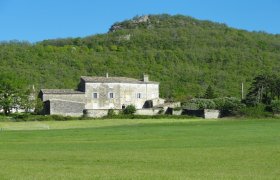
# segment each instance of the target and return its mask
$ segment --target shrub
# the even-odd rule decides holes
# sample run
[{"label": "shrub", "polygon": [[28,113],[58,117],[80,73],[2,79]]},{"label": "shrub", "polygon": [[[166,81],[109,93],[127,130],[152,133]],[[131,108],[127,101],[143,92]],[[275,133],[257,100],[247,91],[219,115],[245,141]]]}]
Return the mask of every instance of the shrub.
[{"label": "shrub", "polygon": [[189,102],[191,106],[193,106],[194,109],[215,109],[216,107],[216,106],[213,100],[209,99],[191,99]]},{"label": "shrub", "polygon": [[160,115],[164,113],[164,108],[161,108],[158,113]]},{"label": "shrub", "polygon": [[108,112],[107,116],[112,117],[110,116],[115,116],[116,114],[113,109],[109,109]]},{"label": "shrub", "polygon": [[174,111],[178,111],[182,110],[182,107],[177,107],[173,108]]},{"label": "shrub", "polygon": [[259,104],[255,106],[249,106],[248,108],[248,106],[241,109],[240,110],[240,114],[243,116],[257,118],[268,117],[272,117],[272,113],[271,113],[267,111],[266,110],[267,107],[263,104]]},{"label": "shrub", "polygon": [[123,111],[124,114],[134,114],[136,111],[136,109],[134,105],[128,105]]},{"label": "shrub", "polygon": [[276,101],[272,101],[271,104],[271,109],[274,114],[279,114],[280,112],[280,100],[274,100]]},{"label": "shrub", "polygon": [[222,116],[234,115],[238,115],[239,114],[241,109],[245,107],[245,104],[241,103],[242,102],[238,99],[233,97],[227,97],[223,98],[218,98],[214,99],[215,105],[216,103],[216,108],[222,111]]},{"label": "shrub", "polygon": [[35,103],[35,107],[34,112],[36,114],[42,114],[44,106],[44,104],[42,100],[38,98],[37,98]]}]

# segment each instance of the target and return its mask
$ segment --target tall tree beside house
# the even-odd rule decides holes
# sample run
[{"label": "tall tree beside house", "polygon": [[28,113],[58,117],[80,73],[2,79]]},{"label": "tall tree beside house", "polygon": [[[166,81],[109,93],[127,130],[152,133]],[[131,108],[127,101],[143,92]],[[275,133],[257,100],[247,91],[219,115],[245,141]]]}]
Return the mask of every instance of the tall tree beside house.
[{"label": "tall tree beside house", "polygon": [[24,81],[20,80],[15,76],[6,74],[2,74],[0,77],[0,107],[3,111],[5,115],[7,115],[11,113],[12,108],[20,108],[21,106],[21,104],[25,98],[27,93],[28,92],[24,90]]}]

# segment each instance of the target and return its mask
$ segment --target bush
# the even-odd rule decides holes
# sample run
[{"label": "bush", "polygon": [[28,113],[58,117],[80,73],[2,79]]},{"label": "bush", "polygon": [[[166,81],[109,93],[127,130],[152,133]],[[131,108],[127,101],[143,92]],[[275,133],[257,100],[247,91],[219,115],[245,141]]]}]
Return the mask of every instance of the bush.
[{"label": "bush", "polygon": [[35,104],[35,106],[34,113],[40,115],[38,114],[42,114],[44,106],[44,104],[42,100],[38,98],[37,97]]},{"label": "bush", "polygon": [[178,111],[182,110],[182,107],[177,107],[173,108],[174,111]]},{"label": "bush", "polygon": [[271,102],[271,106],[270,106],[273,113],[275,114],[279,114],[280,112],[280,100],[276,100]]},{"label": "bush", "polygon": [[123,111],[123,113],[128,115],[129,114],[134,114],[136,111],[136,109],[134,105],[128,105]]},{"label": "bush", "polygon": [[187,104],[186,102],[185,106],[192,106],[193,109],[215,109],[216,107],[216,105],[212,99],[201,99],[197,98],[199,99],[191,99]]},{"label": "bush", "polygon": [[222,111],[222,116],[237,115],[239,114],[241,109],[244,108],[245,108],[245,104],[241,103],[242,102],[238,99],[233,97],[227,97],[223,98],[218,98],[214,99],[215,105],[216,103],[216,108]]},{"label": "bush", "polygon": [[162,115],[164,112],[164,108],[161,108],[158,113],[160,115]]},{"label": "bush", "polygon": [[271,117],[273,116],[271,112],[268,112],[266,109],[268,108],[263,104],[259,104],[255,106],[245,107],[241,109],[240,110],[240,115],[247,117],[260,118],[267,117]]},{"label": "bush", "polygon": [[109,109],[108,112],[107,116],[112,117],[110,116],[115,116],[116,114],[113,109]]},{"label": "bush", "polygon": [[245,104],[242,103],[238,98],[230,97],[222,97],[224,98],[206,99],[199,99],[201,98],[192,99],[187,102],[183,103],[183,106],[188,109],[196,110],[201,109],[217,109],[221,111],[221,115],[222,117],[226,116],[230,116],[239,115],[242,108],[245,108]]}]

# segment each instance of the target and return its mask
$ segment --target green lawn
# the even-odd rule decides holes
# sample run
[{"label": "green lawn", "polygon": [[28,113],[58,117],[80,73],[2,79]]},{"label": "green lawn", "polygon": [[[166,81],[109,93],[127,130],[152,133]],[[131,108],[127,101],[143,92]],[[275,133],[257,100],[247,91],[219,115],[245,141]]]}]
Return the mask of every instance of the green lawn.
[{"label": "green lawn", "polygon": [[[263,120],[226,120],[212,121],[195,119],[191,120],[186,119],[138,120],[102,120],[55,122],[0,122],[0,143],[0,179],[111,179],[278,179],[280,175],[280,120],[267,119]],[[31,130],[33,129],[45,129],[43,130]]]}]

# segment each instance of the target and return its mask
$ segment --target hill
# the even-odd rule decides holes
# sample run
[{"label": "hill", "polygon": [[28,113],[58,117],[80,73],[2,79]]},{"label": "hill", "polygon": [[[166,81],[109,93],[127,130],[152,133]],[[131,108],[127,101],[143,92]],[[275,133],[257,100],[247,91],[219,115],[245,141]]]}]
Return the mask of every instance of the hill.
[{"label": "hill", "polygon": [[124,76],[140,78],[141,74],[146,73],[150,75],[152,80],[161,82],[161,96],[183,100],[189,97],[202,95],[210,84],[219,96],[233,96],[240,97],[240,83],[245,82],[245,88],[248,88],[254,76],[262,72],[277,73],[280,68],[280,35],[273,35],[262,32],[250,32],[229,27],[224,24],[198,20],[190,17],[179,15],[172,16],[163,14],[164,15],[137,16],[130,20],[113,24],[108,33],[95,35],[82,38],[72,38],[47,40],[33,44],[26,42],[1,42],[0,47],[0,75],[6,73],[26,79],[26,84],[34,84],[37,89],[44,88],[75,88],[81,75],[96,76],[103,76],[107,72],[112,76]]}]

